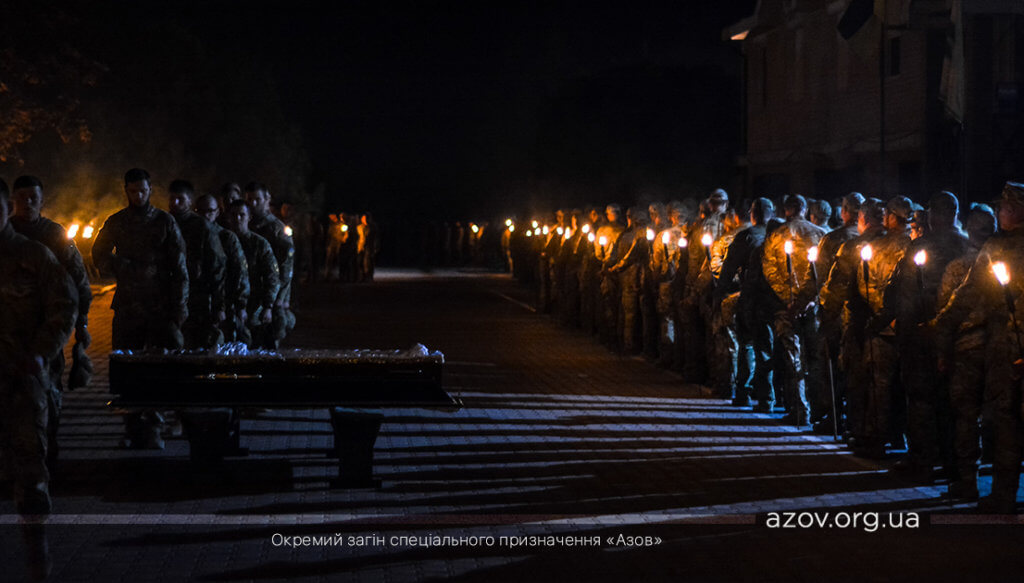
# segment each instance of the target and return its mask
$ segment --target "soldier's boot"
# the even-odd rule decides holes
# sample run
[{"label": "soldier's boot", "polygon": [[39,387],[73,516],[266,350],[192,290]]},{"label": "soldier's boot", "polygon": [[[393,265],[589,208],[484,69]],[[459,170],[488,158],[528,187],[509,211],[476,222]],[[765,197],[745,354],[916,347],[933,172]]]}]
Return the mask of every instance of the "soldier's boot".
[{"label": "soldier's boot", "polygon": [[52,567],[45,530],[45,525],[40,522],[26,522],[21,525],[22,536],[26,554],[26,565],[30,581],[44,581],[50,574]]},{"label": "soldier's boot", "polygon": [[978,504],[978,513],[983,514],[1016,514],[1016,497],[1018,476],[1015,472],[996,469],[993,473],[992,492],[989,496],[981,497]]}]

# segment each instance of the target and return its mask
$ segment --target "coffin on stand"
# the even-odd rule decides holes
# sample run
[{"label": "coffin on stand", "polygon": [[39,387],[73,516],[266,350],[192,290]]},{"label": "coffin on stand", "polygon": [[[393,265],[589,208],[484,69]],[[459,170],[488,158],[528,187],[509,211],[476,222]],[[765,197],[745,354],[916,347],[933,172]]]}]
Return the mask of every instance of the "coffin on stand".
[{"label": "coffin on stand", "polygon": [[212,463],[239,451],[238,409],[254,408],[283,409],[328,408],[334,433],[334,452],[339,460],[339,474],[333,484],[340,487],[363,487],[379,485],[372,475],[373,449],[383,417],[382,408],[430,408],[456,412],[462,405],[442,388],[443,354],[418,345],[406,351],[362,350],[329,351],[301,349],[274,351],[250,351],[239,345],[229,345],[210,352],[178,351],[162,353],[117,351],[110,355],[110,390],[114,397],[108,405],[123,411],[146,409],[173,409],[179,411],[194,462]]}]

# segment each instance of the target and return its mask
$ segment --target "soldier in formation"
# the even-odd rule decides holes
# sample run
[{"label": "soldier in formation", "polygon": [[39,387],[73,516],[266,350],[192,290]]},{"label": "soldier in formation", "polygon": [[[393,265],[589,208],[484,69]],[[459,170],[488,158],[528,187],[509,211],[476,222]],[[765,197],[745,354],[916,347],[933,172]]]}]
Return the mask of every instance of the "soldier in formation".
[{"label": "soldier in formation", "polygon": [[[1024,184],[1007,183],[997,214],[985,205],[974,205],[964,214],[954,194],[940,191],[923,208],[902,195],[884,201],[854,192],[832,203],[786,195],[778,206],[765,197],[731,208],[728,195],[720,189],[690,207],[686,201],[629,208],[622,226],[620,206],[558,213],[553,223],[509,231],[509,247],[531,250],[541,265],[534,281],[547,287],[537,296],[556,308],[562,322],[594,334],[615,351],[644,357],[681,372],[685,382],[709,387],[715,395],[760,413],[783,412],[785,422],[812,432],[841,434],[856,455],[878,459],[906,451],[891,469],[918,484],[949,478],[948,496],[955,500],[978,500],[978,463],[984,452],[993,459],[993,492],[979,503],[985,512],[1014,512],[1024,446],[1020,379],[1024,374],[1024,331],[1017,315],[1024,307]],[[532,261],[527,251],[516,262]]]}]

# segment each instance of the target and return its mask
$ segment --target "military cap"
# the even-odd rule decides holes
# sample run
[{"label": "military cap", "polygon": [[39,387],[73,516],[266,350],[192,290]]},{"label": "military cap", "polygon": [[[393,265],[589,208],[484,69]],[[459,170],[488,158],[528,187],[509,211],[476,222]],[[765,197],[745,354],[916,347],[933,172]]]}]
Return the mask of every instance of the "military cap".
[{"label": "military cap", "polygon": [[908,221],[912,216],[914,210],[913,203],[910,199],[902,195],[898,195],[890,199],[886,205],[886,211],[900,218],[905,221]]}]

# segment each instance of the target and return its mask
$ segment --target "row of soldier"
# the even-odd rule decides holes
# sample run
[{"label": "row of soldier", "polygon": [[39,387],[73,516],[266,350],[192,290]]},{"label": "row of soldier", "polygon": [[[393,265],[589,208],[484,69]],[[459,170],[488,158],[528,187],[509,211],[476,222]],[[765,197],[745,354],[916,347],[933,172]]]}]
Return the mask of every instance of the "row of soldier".
[{"label": "row of soldier", "polygon": [[1008,182],[998,203],[998,217],[989,205],[975,204],[961,216],[958,199],[946,191],[932,197],[926,210],[902,195],[885,201],[852,193],[839,201],[834,219],[829,204],[791,194],[777,206],[765,197],[731,208],[727,194],[719,189],[698,205],[678,202],[630,208],[623,218],[619,206],[556,213],[553,224],[507,229],[509,260],[520,279],[536,281],[539,307],[598,336],[610,347],[628,354],[640,354],[681,372],[686,382],[708,386],[735,405],[768,414],[781,406],[787,423],[822,433],[842,433],[856,455],[878,459],[891,451],[908,450],[892,469],[916,483],[948,478],[950,499],[977,500],[981,434],[986,434],[984,454],[993,461],[993,494],[980,502],[984,511],[1014,512],[1021,459],[1021,378],[1024,362],[1016,309],[1024,299],[1024,186]]}]

